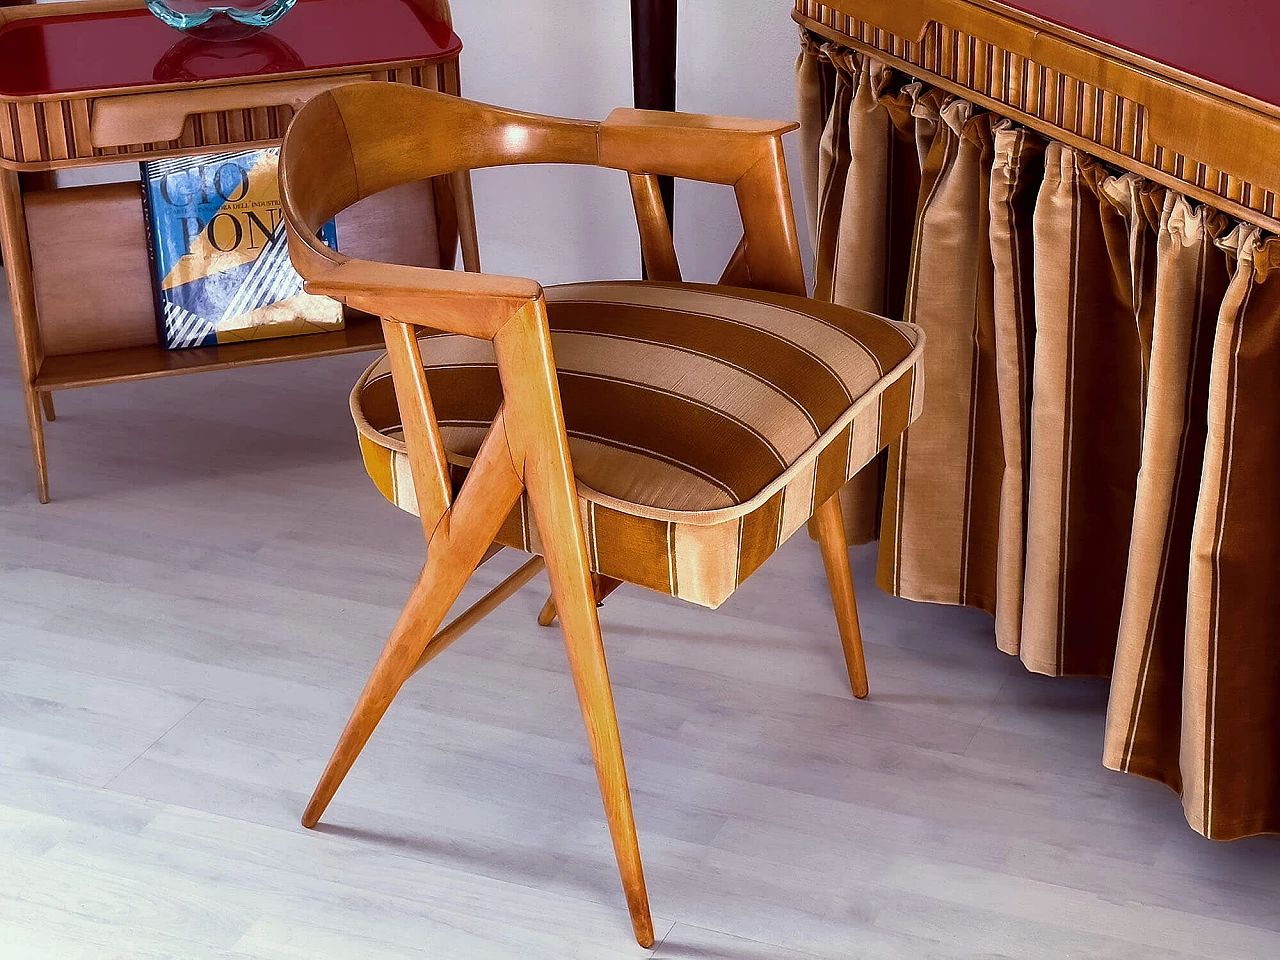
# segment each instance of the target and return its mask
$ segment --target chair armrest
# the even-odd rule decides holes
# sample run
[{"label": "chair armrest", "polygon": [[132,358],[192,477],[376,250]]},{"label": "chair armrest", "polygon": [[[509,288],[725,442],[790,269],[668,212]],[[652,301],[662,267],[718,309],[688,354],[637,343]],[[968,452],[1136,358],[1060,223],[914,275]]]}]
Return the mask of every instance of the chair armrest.
[{"label": "chair armrest", "polygon": [[680,279],[670,232],[651,178],[663,175],[733,185],[745,234],[725,275],[735,283],[799,296],[806,293],[785,166],[782,136],[799,124],[621,108],[612,112],[599,128],[599,165],[630,172],[645,262],[651,275],[670,280]]},{"label": "chair armrest", "polygon": [[780,147],[782,135],[799,127],[795,122],[766,121],[706,115],[618,108],[599,127],[599,165],[641,174],[668,176],[727,184],[735,184],[761,160],[773,156]]},{"label": "chair armrest", "polygon": [[542,286],[531,279],[346,259],[316,273],[305,285],[307,292],[331,297],[360,310],[389,319],[426,326],[443,331],[491,340],[504,323],[523,306],[542,297]]}]

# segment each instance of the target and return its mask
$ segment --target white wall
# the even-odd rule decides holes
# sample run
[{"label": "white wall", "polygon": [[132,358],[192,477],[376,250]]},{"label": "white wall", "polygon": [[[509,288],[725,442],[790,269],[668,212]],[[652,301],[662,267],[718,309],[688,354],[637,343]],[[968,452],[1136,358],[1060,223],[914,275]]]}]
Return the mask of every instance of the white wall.
[{"label": "white wall", "polygon": [[[453,0],[455,28],[464,43],[461,70],[464,96],[520,109],[586,118],[602,118],[614,107],[632,103],[629,0]],[[625,174],[616,171],[563,167],[520,167],[476,172],[474,180],[484,270],[534,277],[544,283],[639,275],[638,242]],[[786,0],[679,0],[677,108],[688,111],[789,119],[795,116],[793,69],[798,46],[796,29]],[[686,280],[715,281],[742,232],[730,188],[680,182],[676,190],[676,245]],[[807,237],[795,133],[788,136],[788,160],[798,225],[802,238]]]},{"label": "white wall", "polygon": [[[464,43],[461,67],[464,96],[519,109],[591,119],[603,118],[614,107],[632,105],[629,0],[452,0],[455,28]],[[483,270],[535,278],[544,283],[639,276],[638,242],[626,176],[617,171],[569,167],[524,167],[479,171],[474,176]],[[796,116],[793,71],[799,37],[787,0],[679,0],[677,109],[783,120]],[[679,182],[676,201],[676,244],[685,279],[715,282],[742,232],[730,188]],[[788,160],[797,223],[807,257],[808,237],[797,152],[797,134],[788,135]],[[79,184],[137,177],[135,165],[61,173],[59,182]]]}]

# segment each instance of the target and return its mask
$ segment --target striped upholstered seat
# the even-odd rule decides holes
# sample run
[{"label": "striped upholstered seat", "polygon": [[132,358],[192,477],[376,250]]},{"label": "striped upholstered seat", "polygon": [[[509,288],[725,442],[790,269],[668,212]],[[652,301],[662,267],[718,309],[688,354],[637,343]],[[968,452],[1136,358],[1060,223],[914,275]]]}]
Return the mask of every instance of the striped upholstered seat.
[{"label": "striped upholstered seat", "polygon": [[[590,558],[596,572],[712,607],[717,606],[842,485],[919,414],[922,400],[918,370],[923,337],[916,327],[797,297],[703,285],[602,282],[549,287],[546,294],[564,412]],[[421,340],[430,391],[458,486],[502,400],[491,342],[441,333]],[[386,356],[369,367],[351,395],[367,471],[386,498],[412,513],[417,507]],[[539,553],[540,541],[524,498],[502,528],[500,543]]]}]

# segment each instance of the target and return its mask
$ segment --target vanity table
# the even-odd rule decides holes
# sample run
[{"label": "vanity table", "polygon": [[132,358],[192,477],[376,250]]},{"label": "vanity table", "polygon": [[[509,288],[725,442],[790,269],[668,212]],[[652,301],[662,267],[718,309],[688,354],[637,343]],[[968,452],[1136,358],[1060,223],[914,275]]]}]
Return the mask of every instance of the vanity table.
[{"label": "vanity table", "polygon": [[[243,41],[212,43],[184,37],[149,14],[141,0],[68,0],[48,4],[0,7],[0,243],[15,326],[40,501],[50,499],[43,419],[53,420],[52,392],[117,382],[383,348],[379,320],[349,312],[344,331],[175,351],[163,350],[158,341],[140,186],[135,182],[58,187],[55,171],[278,145],[296,107],[321,90],[344,83],[380,79],[458,94],[460,40],[452,30],[447,0],[303,0],[275,26]],[[338,222],[340,244],[351,255],[425,266],[452,265],[460,220],[471,222],[470,197],[464,180],[453,178],[414,186],[364,202]]]},{"label": "vanity table", "polygon": [[918,323],[929,339],[924,412],[878,474],[844,490],[856,540],[880,537],[878,583],[900,597],[976,607],[993,614],[995,644],[1038,674],[1108,676],[1110,688],[1101,763],[1108,768],[1161,781],[1179,794],[1189,826],[1214,840],[1280,831],[1280,611],[1273,580],[1280,558],[1280,504],[1274,468],[1280,457],[1280,80],[1274,65],[1275,4],[1233,0],[787,0],[802,33],[797,71],[801,150],[815,251],[816,297]]}]

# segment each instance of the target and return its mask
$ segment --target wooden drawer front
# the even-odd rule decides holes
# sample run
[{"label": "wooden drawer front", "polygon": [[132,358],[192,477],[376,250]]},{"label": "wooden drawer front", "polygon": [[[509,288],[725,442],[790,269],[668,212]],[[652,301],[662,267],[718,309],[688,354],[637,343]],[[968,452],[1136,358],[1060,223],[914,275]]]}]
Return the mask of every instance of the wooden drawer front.
[{"label": "wooden drawer front", "polygon": [[105,97],[75,97],[39,102],[0,102],[0,163],[19,169],[47,169],[199,152],[233,146],[265,146],[279,142],[298,104],[328,86],[363,80],[380,80],[454,92],[457,88],[457,60],[404,68],[206,88],[189,91],[164,91]]}]

